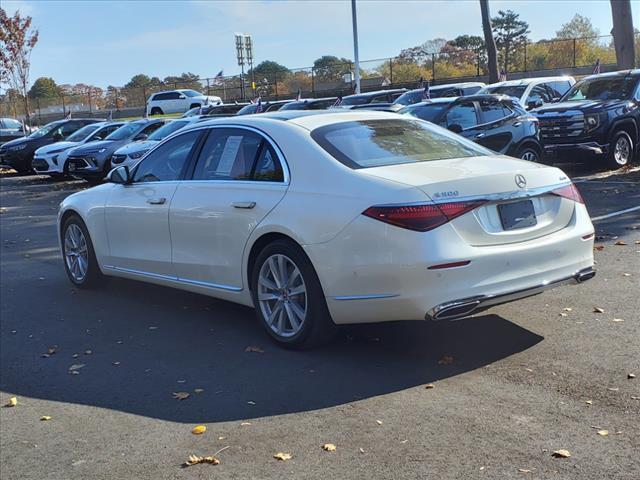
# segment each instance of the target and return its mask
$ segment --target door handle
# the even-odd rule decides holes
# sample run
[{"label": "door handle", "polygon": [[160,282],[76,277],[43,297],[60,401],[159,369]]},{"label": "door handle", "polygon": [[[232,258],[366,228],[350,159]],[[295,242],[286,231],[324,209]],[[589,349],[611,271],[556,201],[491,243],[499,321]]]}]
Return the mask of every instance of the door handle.
[{"label": "door handle", "polygon": [[522,125],[522,122],[518,121],[513,124],[514,127],[518,127]]},{"label": "door handle", "polygon": [[481,133],[477,135],[476,134],[475,138],[481,138],[485,136],[485,133]]},{"label": "door handle", "polygon": [[233,202],[232,205],[234,208],[245,209],[252,209],[256,206],[256,202],[250,201],[246,202]]},{"label": "door handle", "polygon": [[162,197],[161,198],[153,199],[148,199],[147,202],[148,203],[152,205],[161,205],[165,203],[166,202],[166,198]]}]

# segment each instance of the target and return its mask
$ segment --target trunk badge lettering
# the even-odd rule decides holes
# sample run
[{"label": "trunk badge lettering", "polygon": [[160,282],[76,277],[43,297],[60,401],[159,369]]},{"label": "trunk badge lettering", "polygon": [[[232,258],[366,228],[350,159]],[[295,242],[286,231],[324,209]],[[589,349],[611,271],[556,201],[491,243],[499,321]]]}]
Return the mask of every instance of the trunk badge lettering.
[{"label": "trunk badge lettering", "polygon": [[526,180],[524,176],[520,174],[516,174],[515,177],[515,181],[516,185],[520,188],[525,188],[527,184]]},{"label": "trunk badge lettering", "polygon": [[434,198],[442,198],[455,197],[459,196],[459,191],[455,190],[456,191],[451,191],[437,192],[434,194]]}]

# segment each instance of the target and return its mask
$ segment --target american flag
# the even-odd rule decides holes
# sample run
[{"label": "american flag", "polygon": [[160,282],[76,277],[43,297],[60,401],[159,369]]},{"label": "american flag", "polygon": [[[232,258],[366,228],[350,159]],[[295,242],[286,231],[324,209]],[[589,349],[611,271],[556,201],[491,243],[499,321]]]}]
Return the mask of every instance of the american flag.
[{"label": "american flag", "polygon": [[430,89],[429,82],[428,79],[425,83],[423,80],[423,84],[422,101],[425,101],[430,99]]},{"label": "american flag", "polygon": [[300,101],[302,98],[301,90],[299,89],[298,89],[296,97],[296,101]]},{"label": "american flag", "polygon": [[501,81],[502,82],[507,80],[507,73],[505,69],[502,69],[499,75],[499,81]]},{"label": "american flag", "polygon": [[418,84],[418,88],[423,88],[424,86],[424,78],[422,77],[420,77]]},{"label": "american flag", "polygon": [[262,113],[263,110],[262,107],[261,97],[259,96],[257,99],[257,106],[255,112],[256,113]]},{"label": "american flag", "polygon": [[106,121],[110,122],[113,121],[113,114],[112,110],[110,110],[108,115]]},{"label": "american flag", "polygon": [[592,74],[600,74],[601,72],[601,63],[599,58],[598,58],[594,66]]},{"label": "american flag", "polygon": [[72,114],[71,107],[68,112],[65,116],[65,119],[70,119]]},{"label": "american flag", "polygon": [[335,107],[337,107],[341,105],[342,101],[342,94],[339,94],[336,100],[332,106]]}]

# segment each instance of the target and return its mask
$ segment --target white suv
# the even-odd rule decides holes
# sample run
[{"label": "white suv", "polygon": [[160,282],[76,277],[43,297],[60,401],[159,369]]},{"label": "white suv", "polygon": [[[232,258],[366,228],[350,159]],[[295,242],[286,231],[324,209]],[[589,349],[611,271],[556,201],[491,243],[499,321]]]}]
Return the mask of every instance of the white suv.
[{"label": "white suv", "polygon": [[207,96],[194,90],[186,89],[178,89],[167,91],[159,92],[150,96],[147,102],[146,108],[149,115],[157,115],[171,113],[183,113],[192,108],[198,107],[207,103],[211,105],[223,103],[219,96]]},{"label": "white suv", "polygon": [[570,76],[556,76],[554,77],[545,77],[525,78],[517,80],[512,80],[491,84],[476,92],[479,94],[502,94],[510,96],[514,98],[527,110],[541,106],[546,103],[550,103],[556,101],[570,89],[572,85],[576,83],[574,78]]}]

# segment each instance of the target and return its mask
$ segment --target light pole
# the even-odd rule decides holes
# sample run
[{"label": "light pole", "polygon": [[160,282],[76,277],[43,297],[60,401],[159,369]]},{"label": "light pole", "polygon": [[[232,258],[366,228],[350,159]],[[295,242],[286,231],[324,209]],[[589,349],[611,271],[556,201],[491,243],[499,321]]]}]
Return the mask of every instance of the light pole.
[{"label": "light pole", "polygon": [[354,51],[355,75],[355,93],[358,94],[360,93],[360,82],[359,61],[358,42],[357,25],[356,4],[356,0],[351,0],[352,14],[353,35]]}]

